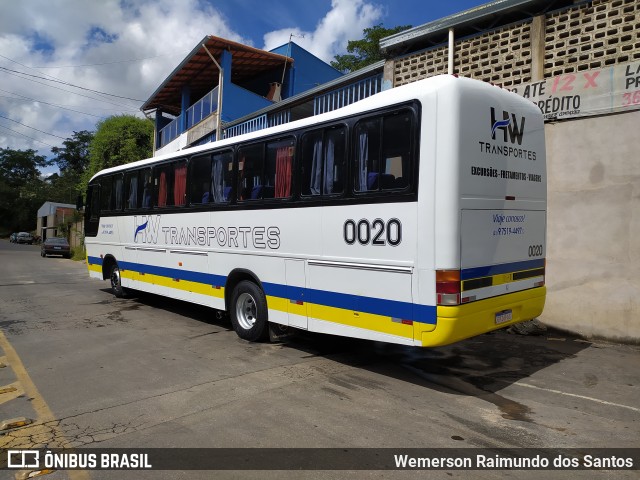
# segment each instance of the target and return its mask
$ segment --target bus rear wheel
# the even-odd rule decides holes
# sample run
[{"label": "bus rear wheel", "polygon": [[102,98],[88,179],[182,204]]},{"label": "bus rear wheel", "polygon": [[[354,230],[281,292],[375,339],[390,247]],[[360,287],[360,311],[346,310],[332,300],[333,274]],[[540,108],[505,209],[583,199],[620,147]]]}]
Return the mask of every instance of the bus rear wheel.
[{"label": "bus rear wheel", "polygon": [[252,342],[264,340],[268,334],[268,314],[266,298],[262,289],[252,282],[247,280],[242,280],[233,290],[229,312],[233,328],[239,337]]}]

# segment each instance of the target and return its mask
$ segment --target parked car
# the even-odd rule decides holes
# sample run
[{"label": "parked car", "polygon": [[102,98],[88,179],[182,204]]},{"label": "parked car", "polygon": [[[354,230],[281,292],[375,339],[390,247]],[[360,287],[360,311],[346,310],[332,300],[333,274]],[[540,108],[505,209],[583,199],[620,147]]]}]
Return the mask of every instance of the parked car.
[{"label": "parked car", "polygon": [[15,243],[17,239],[17,233],[14,232],[13,234],[12,232],[9,238],[10,243]]},{"label": "parked car", "polygon": [[34,240],[34,238],[30,233],[24,232],[20,232],[19,234],[18,232],[16,239],[16,243],[23,244],[33,244]]},{"label": "parked car", "polygon": [[41,256],[45,257],[48,255],[61,255],[66,258],[71,258],[70,246],[66,238],[60,237],[53,237],[45,240],[41,245]]}]

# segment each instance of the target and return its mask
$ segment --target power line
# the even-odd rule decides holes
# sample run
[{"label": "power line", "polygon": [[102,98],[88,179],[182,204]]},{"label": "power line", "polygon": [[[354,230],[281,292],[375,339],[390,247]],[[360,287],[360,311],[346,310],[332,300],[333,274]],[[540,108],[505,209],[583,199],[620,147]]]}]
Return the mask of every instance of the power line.
[{"label": "power line", "polygon": [[183,56],[190,52],[180,52],[182,53],[177,53],[161,55],[156,55],[156,56],[116,61],[99,63],[85,64],[70,65],[48,66],[34,66],[28,68],[39,69],[45,69],[68,68],[74,68],[96,66],[105,66],[123,63],[131,63],[163,57],[180,55]]},{"label": "power line", "polygon": [[36,78],[42,79],[46,81],[57,83],[88,91],[95,93],[138,102],[144,102],[144,100],[136,99],[128,97],[95,90],[88,88],[76,85],[65,81],[50,79],[42,76],[30,74],[23,72],[6,68],[7,67],[0,67],[0,69],[10,72]]},{"label": "power line", "polygon": [[54,148],[55,146],[48,143],[29,136],[21,133],[9,128],[2,125],[0,125],[0,128],[2,128],[14,133],[30,139],[48,146]]},{"label": "power line", "polygon": [[[34,80],[30,78],[26,78],[10,72],[5,72],[11,75],[17,76],[22,79],[27,80],[39,84],[52,88],[53,88],[69,93],[81,96],[96,101],[96,100],[102,102],[121,107],[126,107],[128,110],[132,106],[121,104],[115,103],[104,99],[100,99],[86,95],[76,92],[71,91],[58,87]],[[0,67],[1,70],[4,67]]]},{"label": "power line", "polygon": [[[104,116],[80,111],[73,109],[67,107],[67,106],[59,104],[55,104],[25,96],[17,93],[4,90],[0,88],[0,91],[21,97],[23,98],[16,98],[3,95],[0,95],[0,97],[6,98],[13,101],[17,101],[26,102],[28,101],[41,103],[45,105],[63,109],[82,114],[98,118],[104,118]],[[122,111],[122,108],[114,109],[108,109],[93,107],[94,109],[103,110]],[[137,109],[130,108],[126,109],[133,112],[137,112]]]},{"label": "power line", "polygon": [[[60,90],[65,91],[69,93],[73,93],[77,95],[84,96],[93,100],[96,100],[114,105],[115,106],[126,107],[127,109],[132,108],[128,105],[112,103],[104,99],[96,99],[92,97],[88,97],[79,93],[75,92],[70,92],[61,88]],[[34,69],[17,61],[3,55],[0,55],[0,57],[10,61],[30,70],[34,70]],[[62,81],[61,79],[45,73],[45,76],[55,80]],[[27,78],[25,79],[37,83],[41,83],[34,80]],[[42,84],[54,88],[59,88],[54,86],[46,84]],[[99,96],[102,96],[102,93],[98,93]],[[23,78],[22,76],[18,78]]]},{"label": "power line", "polygon": [[59,138],[63,140],[66,140],[66,138],[40,130],[36,128],[22,123],[13,119],[0,115],[0,117],[18,124],[23,126],[51,136]]}]

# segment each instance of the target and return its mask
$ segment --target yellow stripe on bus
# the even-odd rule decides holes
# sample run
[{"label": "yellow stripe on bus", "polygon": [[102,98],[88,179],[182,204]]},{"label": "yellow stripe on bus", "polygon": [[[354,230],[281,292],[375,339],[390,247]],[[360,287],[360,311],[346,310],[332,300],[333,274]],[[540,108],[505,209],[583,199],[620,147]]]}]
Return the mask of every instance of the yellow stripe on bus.
[{"label": "yellow stripe on bus", "polygon": [[316,304],[308,304],[308,316],[314,318],[344,325],[407,338],[413,338],[413,325],[402,324],[400,321],[394,322],[391,317],[344,309]]},{"label": "yellow stripe on bus", "polygon": [[[414,325],[401,323],[400,318],[395,321],[392,317],[373,314],[317,304],[307,303],[299,305],[286,298],[271,296],[266,296],[268,309],[288,313],[310,317],[334,323],[397,336],[407,338],[414,338]],[[144,274],[131,270],[120,270],[121,277],[125,279],[211,296],[218,298],[224,298],[225,287],[215,288],[207,284],[183,280],[178,281],[168,277],[149,274]],[[88,264],[89,270],[102,273],[102,266],[93,264]],[[426,330],[431,330],[434,326],[424,324]]]},{"label": "yellow stripe on bus", "polygon": [[176,281],[176,280],[168,277],[149,274],[143,274],[130,270],[121,270],[120,274],[122,278],[151,284],[200,294],[220,298],[224,298],[224,287],[215,288],[208,284],[183,280]]}]

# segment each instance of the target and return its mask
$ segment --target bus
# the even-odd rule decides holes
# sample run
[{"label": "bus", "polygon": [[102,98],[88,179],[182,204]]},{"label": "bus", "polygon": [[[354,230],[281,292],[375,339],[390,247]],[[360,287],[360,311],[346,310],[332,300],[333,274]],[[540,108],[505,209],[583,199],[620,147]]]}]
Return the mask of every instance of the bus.
[{"label": "bus", "polygon": [[546,170],[543,114],[534,104],[505,89],[474,80],[444,74],[390,89],[334,111],[101,171],[89,181],[85,219],[85,240],[89,275],[109,282],[117,298],[131,288],[227,311],[236,334],[248,341],[265,340],[271,329],[289,327],[320,333],[423,347],[445,345],[540,316],[545,302],[546,204]]}]

